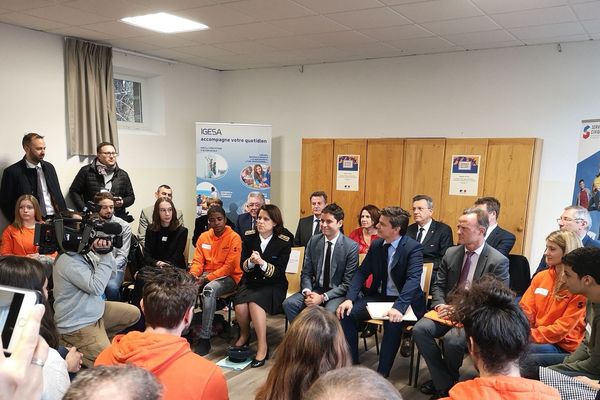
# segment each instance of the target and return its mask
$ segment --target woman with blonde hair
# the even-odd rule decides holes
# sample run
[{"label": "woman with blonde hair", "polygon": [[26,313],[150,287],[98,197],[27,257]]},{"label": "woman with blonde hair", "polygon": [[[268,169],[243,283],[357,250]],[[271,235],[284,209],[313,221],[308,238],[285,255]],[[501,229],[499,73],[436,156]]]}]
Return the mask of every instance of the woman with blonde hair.
[{"label": "woman with blonde hair", "polygon": [[584,319],[586,308],[586,298],[582,295],[574,295],[568,291],[563,278],[564,272],[562,257],[573,250],[582,247],[582,243],[577,234],[569,231],[558,230],[550,233],[546,239],[546,247],[544,255],[548,269],[535,275],[529,287],[522,297],[520,304],[531,325],[530,339],[531,343],[529,354],[523,364],[523,376],[537,378],[538,366],[546,366],[560,363],[566,355],[574,351],[582,340],[585,332],[585,324]]},{"label": "woman with blonde hair", "polygon": [[274,364],[270,371],[266,381],[258,390],[255,399],[260,400],[300,400],[304,394],[321,375],[331,370],[352,365],[352,361],[341,326],[337,318],[330,312],[319,306],[309,306],[297,316],[277,350],[276,359]]}]

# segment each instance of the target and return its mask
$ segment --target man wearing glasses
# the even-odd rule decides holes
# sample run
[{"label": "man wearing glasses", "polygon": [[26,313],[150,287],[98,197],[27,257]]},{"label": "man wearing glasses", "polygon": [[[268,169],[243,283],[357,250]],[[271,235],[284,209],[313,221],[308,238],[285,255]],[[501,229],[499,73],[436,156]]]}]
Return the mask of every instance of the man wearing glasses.
[{"label": "man wearing glasses", "polygon": [[242,237],[244,237],[245,232],[255,229],[255,224],[256,220],[259,210],[265,203],[265,199],[263,194],[259,192],[250,192],[248,195],[246,204],[247,212],[239,215],[236,223],[236,232]]},{"label": "man wearing glasses", "polygon": [[[556,219],[559,226],[560,230],[570,231],[576,233],[582,241],[584,247],[593,247],[600,248],[600,242],[591,238],[588,233],[591,227],[591,218],[587,209],[580,206],[569,206],[564,208],[564,210],[560,217]],[[536,271],[536,274],[541,271],[547,269],[547,266],[545,262],[545,257],[543,257]]]},{"label": "man wearing glasses", "polygon": [[113,144],[108,142],[102,142],[97,147],[97,156],[92,163],[81,168],[70,187],[69,192],[74,203],[78,210],[82,211],[88,201],[93,201],[96,193],[101,192],[112,192],[114,199],[114,215],[128,222],[132,222],[133,218],[126,212],[126,207],[130,206],[134,203],[135,197],[132,185],[128,173],[118,167],[116,158],[117,153]]}]

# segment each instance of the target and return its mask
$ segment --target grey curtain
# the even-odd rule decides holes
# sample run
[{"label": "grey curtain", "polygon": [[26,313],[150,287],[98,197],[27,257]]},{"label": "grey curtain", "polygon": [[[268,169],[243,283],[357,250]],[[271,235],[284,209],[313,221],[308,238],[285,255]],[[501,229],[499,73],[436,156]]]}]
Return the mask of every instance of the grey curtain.
[{"label": "grey curtain", "polygon": [[65,38],[66,86],[68,129],[68,146],[69,156],[79,155],[88,156],[96,154],[96,145],[104,141],[112,142],[118,150],[118,140],[113,81],[112,48],[85,41],[69,38]]}]

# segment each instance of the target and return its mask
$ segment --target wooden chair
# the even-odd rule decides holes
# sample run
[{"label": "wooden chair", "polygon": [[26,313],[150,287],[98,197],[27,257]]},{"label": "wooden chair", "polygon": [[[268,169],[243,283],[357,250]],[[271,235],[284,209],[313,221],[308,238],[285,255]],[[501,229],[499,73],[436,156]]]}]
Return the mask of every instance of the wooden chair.
[{"label": "wooden chair", "polygon": [[[290,258],[285,272],[288,283],[288,287],[286,297],[287,298],[299,292],[300,292],[301,278],[300,280],[303,264],[305,247],[293,247],[291,251]],[[286,316],[285,323],[285,331],[287,331],[288,325],[288,321]]]}]

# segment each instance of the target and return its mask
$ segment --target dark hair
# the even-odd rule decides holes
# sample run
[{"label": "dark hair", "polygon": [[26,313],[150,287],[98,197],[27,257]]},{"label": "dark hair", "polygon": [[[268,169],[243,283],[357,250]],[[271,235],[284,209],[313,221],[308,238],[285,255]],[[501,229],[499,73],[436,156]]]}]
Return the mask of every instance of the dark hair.
[{"label": "dark hair", "polygon": [[221,214],[226,220],[226,213],[222,206],[218,205],[212,205],[212,206],[208,208],[206,216],[207,216],[207,220],[213,214],[217,213]]},{"label": "dark hair", "polygon": [[100,203],[100,201],[107,199],[113,201],[114,204],[114,197],[112,193],[107,191],[101,191],[103,192],[99,192],[94,195],[94,203],[96,204]]},{"label": "dark hair", "polygon": [[22,147],[24,147],[29,146],[32,142],[34,140],[38,139],[42,139],[45,137],[40,135],[37,133],[32,133],[34,132],[25,134],[22,140]]},{"label": "dark hair", "polygon": [[409,212],[405,210],[400,207],[394,206],[386,207],[381,210],[381,216],[384,216],[388,218],[393,229],[394,228],[400,228],[399,233],[400,235],[405,236],[410,216]]},{"label": "dark hair", "polygon": [[107,146],[112,146],[116,150],[115,146],[110,142],[104,141],[100,143],[96,146],[96,150],[98,154],[102,148],[102,147]]},{"label": "dark hair", "polygon": [[165,184],[161,184],[157,189],[157,192],[159,192],[161,188],[166,188],[164,189],[172,190],[172,189],[169,185]]},{"label": "dark hair", "polygon": [[[45,272],[45,267],[37,260],[29,257],[11,256],[0,257],[0,284],[10,286],[38,291],[43,294],[43,288],[44,284],[47,280]],[[57,349],[59,345],[59,334],[54,319],[54,315],[51,307],[44,296],[42,303],[45,305],[45,311],[41,323],[40,330],[40,334],[46,341],[50,347]]]},{"label": "dark hair", "polygon": [[274,234],[279,234],[283,233],[285,229],[282,216],[280,209],[276,205],[272,204],[264,204],[259,210],[259,214],[261,210],[266,212],[275,225],[273,229]]},{"label": "dark hair", "polygon": [[379,208],[374,205],[370,204],[363,206],[359,213],[358,218],[358,225],[360,228],[361,224],[361,218],[363,211],[367,211],[368,212],[370,216],[374,226],[379,222],[379,220],[381,213]]},{"label": "dark hair", "polygon": [[463,215],[475,214],[476,216],[477,222],[479,226],[484,228],[487,232],[487,230],[489,226],[489,222],[488,213],[480,209],[475,207],[470,207],[472,208],[468,208],[463,211]]},{"label": "dark hair", "polygon": [[165,202],[169,203],[172,208],[171,221],[169,222],[168,231],[175,231],[180,225],[177,215],[177,211],[173,202],[170,198],[166,197],[159,197],[155,202],[153,212],[152,222],[150,225],[150,229],[155,232],[158,232],[161,228],[160,211],[159,211],[161,202]]},{"label": "dark hair", "polygon": [[579,183],[583,182],[585,185],[585,183],[584,179],[581,179],[577,182]]},{"label": "dark hair", "polygon": [[277,349],[277,356],[265,382],[257,391],[255,399],[259,400],[276,399],[299,400],[303,391],[307,390],[316,379],[327,371],[352,365],[347,343],[339,321],[332,313],[319,306],[309,306],[303,310],[293,322]]},{"label": "dark hair", "polygon": [[581,278],[587,275],[592,277],[598,285],[600,282],[600,269],[598,266],[598,262],[600,259],[600,249],[593,247],[580,247],[566,254],[562,258],[562,263],[571,267],[572,270]]},{"label": "dark hair", "polygon": [[493,197],[480,197],[482,198],[478,198],[475,202],[474,205],[485,205],[488,213],[492,212],[492,211],[496,213],[496,217],[498,220],[500,213],[500,204],[499,200]]},{"label": "dark hair", "polygon": [[327,194],[323,191],[314,191],[316,192],[312,192],[309,198],[309,200],[313,198],[311,197],[323,197],[325,201],[326,204],[328,199]]},{"label": "dark hair", "polygon": [[158,400],[162,398],[163,387],[152,373],[140,367],[130,364],[121,365],[98,366],[79,372],[62,399],[64,400],[74,400],[95,398],[94,395],[99,389],[112,385],[122,392],[124,398],[131,400]]},{"label": "dark hair", "polygon": [[143,289],[143,306],[146,323],[153,328],[159,327],[169,329],[173,329],[181,322],[188,311],[195,303],[198,293],[198,285],[194,277],[190,274],[182,269],[165,267],[167,268],[146,268],[141,271],[142,277],[145,283]]},{"label": "dark hair", "polygon": [[413,203],[414,202],[422,200],[425,200],[429,209],[433,209],[433,201],[431,197],[427,195],[424,195],[420,194],[422,195],[417,195],[412,198]]},{"label": "dark hair", "polygon": [[342,208],[335,203],[332,203],[327,205],[322,209],[321,213],[330,214],[334,216],[334,217],[338,222],[343,220],[344,218],[344,212]]},{"label": "dark hair", "polygon": [[511,363],[518,363],[525,354],[529,345],[530,327],[529,322],[523,311],[515,301],[514,293],[509,289],[497,278],[491,275],[486,275],[466,290],[459,291],[454,298],[455,307],[452,319],[463,324],[467,338],[471,337],[479,348],[481,359],[487,371],[497,374],[501,374],[509,368]]}]

